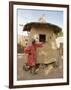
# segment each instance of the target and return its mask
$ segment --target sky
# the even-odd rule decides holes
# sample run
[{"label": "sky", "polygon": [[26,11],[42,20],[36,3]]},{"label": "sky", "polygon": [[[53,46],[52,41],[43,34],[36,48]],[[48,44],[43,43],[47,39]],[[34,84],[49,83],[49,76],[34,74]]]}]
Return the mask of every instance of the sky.
[{"label": "sky", "polygon": [[38,22],[39,18],[44,15],[45,18],[47,23],[49,23],[57,25],[61,27],[62,29],[63,25],[63,11],[47,10],[40,10],[34,9],[36,10],[30,9],[17,9],[17,14],[18,24],[17,22],[18,26],[18,34],[20,35],[24,34],[22,35],[27,35],[27,33],[22,31],[23,30],[23,26],[21,26],[27,24],[25,23],[34,22]]}]

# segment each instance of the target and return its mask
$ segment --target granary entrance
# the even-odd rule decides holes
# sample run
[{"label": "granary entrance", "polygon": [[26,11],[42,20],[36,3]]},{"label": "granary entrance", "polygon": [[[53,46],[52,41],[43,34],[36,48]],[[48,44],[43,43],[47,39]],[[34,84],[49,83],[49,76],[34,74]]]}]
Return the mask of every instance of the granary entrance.
[{"label": "granary entrance", "polygon": [[39,41],[42,42],[46,42],[46,35],[44,34],[39,34]]}]

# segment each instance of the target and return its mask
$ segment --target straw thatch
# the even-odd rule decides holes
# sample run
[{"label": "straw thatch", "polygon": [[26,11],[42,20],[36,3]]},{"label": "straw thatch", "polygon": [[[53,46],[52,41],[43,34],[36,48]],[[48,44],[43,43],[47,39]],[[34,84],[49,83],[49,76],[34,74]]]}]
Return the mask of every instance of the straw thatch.
[{"label": "straw thatch", "polygon": [[48,31],[48,27],[49,29],[54,31],[54,33],[57,33],[63,30],[58,26],[53,24],[48,23],[44,23],[34,22],[30,22],[32,23],[28,23],[24,26],[23,31],[30,31],[32,27],[37,28],[35,29],[40,28],[42,27],[47,29]]}]

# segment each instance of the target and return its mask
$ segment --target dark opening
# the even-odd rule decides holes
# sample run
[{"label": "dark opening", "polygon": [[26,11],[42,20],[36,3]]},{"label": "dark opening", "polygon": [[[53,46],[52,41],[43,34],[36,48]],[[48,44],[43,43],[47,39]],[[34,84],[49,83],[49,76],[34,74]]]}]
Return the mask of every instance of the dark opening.
[{"label": "dark opening", "polygon": [[42,42],[46,42],[46,35],[42,34],[40,34],[39,37],[39,41]]}]

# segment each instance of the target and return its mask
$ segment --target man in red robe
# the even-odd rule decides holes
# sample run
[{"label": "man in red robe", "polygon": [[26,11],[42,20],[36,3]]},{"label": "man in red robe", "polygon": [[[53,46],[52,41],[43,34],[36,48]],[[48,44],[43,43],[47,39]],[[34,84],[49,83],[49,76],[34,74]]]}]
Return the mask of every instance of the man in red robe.
[{"label": "man in red robe", "polygon": [[30,70],[34,69],[35,71],[36,64],[36,60],[37,56],[36,55],[36,51],[38,47],[42,47],[44,45],[41,43],[37,43],[35,42],[37,41],[33,40],[31,45],[28,46],[24,49],[24,53],[28,54],[28,56],[27,67],[28,65]]}]

